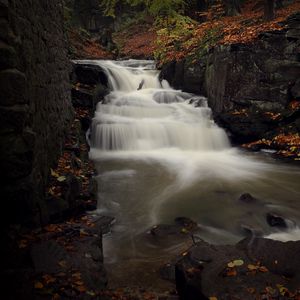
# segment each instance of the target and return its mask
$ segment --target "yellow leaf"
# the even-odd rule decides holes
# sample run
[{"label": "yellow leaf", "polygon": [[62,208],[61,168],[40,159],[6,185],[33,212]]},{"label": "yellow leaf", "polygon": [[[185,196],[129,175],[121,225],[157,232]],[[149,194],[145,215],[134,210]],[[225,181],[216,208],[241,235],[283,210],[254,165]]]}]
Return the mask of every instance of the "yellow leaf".
[{"label": "yellow leaf", "polygon": [[218,300],[217,297],[209,297],[209,300]]},{"label": "yellow leaf", "polygon": [[251,271],[256,270],[260,267],[252,264],[248,264],[247,268]]},{"label": "yellow leaf", "polygon": [[40,282],[35,282],[34,287],[36,289],[41,289],[45,286]]},{"label": "yellow leaf", "polygon": [[50,170],[51,174],[51,176],[55,177],[59,177],[59,174],[56,172],[51,168]]},{"label": "yellow leaf", "polygon": [[240,259],[232,261],[227,264],[228,267],[231,268],[238,266],[242,266],[244,263],[244,261]]},{"label": "yellow leaf", "polygon": [[61,176],[56,179],[60,182],[62,182],[66,180],[66,177],[65,176]]}]

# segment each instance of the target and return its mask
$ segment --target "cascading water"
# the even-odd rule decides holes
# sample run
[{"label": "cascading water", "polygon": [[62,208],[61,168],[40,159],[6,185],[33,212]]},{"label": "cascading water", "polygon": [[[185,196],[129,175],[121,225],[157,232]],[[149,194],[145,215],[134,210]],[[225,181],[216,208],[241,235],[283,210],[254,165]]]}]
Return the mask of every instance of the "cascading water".
[{"label": "cascading water", "polygon": [[[133,263],[143,259],[151,263],[157,255],[157,245],[141,244],[140,239],[151,226],[160,223],[172,223],[175,217],[182,216],[189,217],[201,224],[201,238],[214,243],[234,243],[243,238],[242,225],[247,225],[260,230],[271,238],[285,240],[300,239],[300,231],[295,224],[300,222],[300,206],[299,169],[277,162],[261,154],[244,153],[231,147],[224,131],[215,124],[205,98],[177,90],[172,89],[166,81],[160,82],[153,62],[130,60],[117,62],[107,61],[82,61],[86,63],[100,65],[107,75],[112,92],[97,106],[91,132],[91,146],[90,157],[95,161],[99,174],[97,178],[100,189],[98,197],[99,212],[112,215],[117,218],[111,234],[104,239],[104,248],[107,254],[106,263],[115,267],[132,268]],[[279,231],[266,223],[266,213],[274,211],[293,220],[290,231]],[[237,199],[244,192],[251,193],[259,200],[253,204],[239,203]],[[167,252],[178,250],[167,248]]]},{"label": "cascading water", "polygon": [[[140,67],[132,68],[129,61],[126,66],[122,63],[102,62],[101,65],[109,76],[109,81],[113,92],[107,97],[105,103],[98,104],[92,130],[92,139],[93,147],[104,150],[125,151],[145,151],[160,150],[172,148],[197,151],[206,150],[218,150],[228,148],[230,144],[224,131],[215,125],[211,117],[211,111],[207,106],[205,99],[203,98],[171,89],[166,82],[159,83],[157,71],[152,70],[153,65],[149,65],[151,70]],[[202,106],[196,108],[188,103],[191,101]]]}]

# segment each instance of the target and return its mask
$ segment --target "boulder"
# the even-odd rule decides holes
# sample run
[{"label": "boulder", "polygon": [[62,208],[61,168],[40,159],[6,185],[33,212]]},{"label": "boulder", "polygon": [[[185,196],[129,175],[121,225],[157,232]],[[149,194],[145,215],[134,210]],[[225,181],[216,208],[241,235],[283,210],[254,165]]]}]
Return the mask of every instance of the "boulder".
[{"label": "boulder", "polygon": [[246,203],[254,203],[258,200],[252,196],[252,195],[248,193],[245,193],[241,195],[238,200],[241,202]]},{"label": "boulder", "polygon": [[[234,245],[211,245],[203,241],[199,242],[188,251],[187,255],[183,256],[177,263],[175,273],[177,290],[181,299],[187,300],[202,299],[207,299],[214,296],[218,299],[241,299],[250,300],[263,295],[267,297],[266,287],[271,286],[276,288],[273,292],[280,293],[276,285],[280,284],[286,287],[293,293],[298,287],[300,262],[297,254],[300,250],[300,242],[289,242],[285,243],[262,238],[257,238],[249,237]],[[239,261],[239,266],[229,267],[228,263],[237,260]],[[256,271],[250,271],[249,265],[257,267]],[[263,266],[260,271],[259,266]],[[256,264],[259,260],[260,264]]]},{"label": "boulder", "polygon": [[271,213],[267,213],[266,218],[267,223],[272,227],[287,228],[287,224],[285,219],[281,216]]},{"label": "boulder", "polygon": [[73,71],[72,75],[73,77],[73,81],[88,85],[95,85],[100,84],[106,87],[108,87],[108,78],[105,72],[100,66],[91,64],[74,63],[73,66]]}]

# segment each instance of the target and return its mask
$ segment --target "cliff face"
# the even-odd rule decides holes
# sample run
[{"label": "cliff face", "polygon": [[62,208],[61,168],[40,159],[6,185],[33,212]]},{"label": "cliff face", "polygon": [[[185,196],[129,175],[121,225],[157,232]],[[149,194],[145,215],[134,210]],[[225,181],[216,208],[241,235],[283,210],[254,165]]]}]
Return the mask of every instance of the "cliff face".
[{"label": "cliff face", "polygon": [[287,26],[285,30],[272,32],[267,32],[261,35],[256,43],[252,45],[234,45],[217,47],[208,55],[205,74],[205,87],[210,104],[216,113],[222,112],[234,108],[255,106],[259,109],[270,110],[281,110],[285,108],[289,101],[300,96],[299,93],[300,56],[299,58],[300,36],[300,14],[296,14],[287,20]]},{"label": "cliff face", "polygon": [[0,138],[2,199],[5,199],[5,209],[1,208],[14,224],[30,221],[30,223],[38,223],[47,217],[44,201],[44,195],[49,169],[55,161],[61,149],[65,132],[72,117],[72,109],[69,91],[69,63],[67,57],[63,27],[63,4],[61,0],[42,0],[33,2],[30,0],[0,0],[0,86],[1,94],[0,115],[1,129]]},{"label": "cliff face", "polygon": [[[290,104],[294,99],[298,103],[300,99],[300,58],[299,54],[300,44],[300,12],[287,18],[284,30],[262,33],[254,43],[248,44],[236,44],[216,46],[196,62],[192,63],[187,59],[177,62],[173,62],[163,66],[160,77],[169,81],[172,86],[191,92],[207,96],[209,105],[212,109],[217,121],[231,133],[234,140],[238,143],[252,141],[274,135],[276,130],[285,126],[290,128],[290,132],[296,133],[300,131],[299,111],[290,110]],[[274,117],[279,113],[278,118]]]}]

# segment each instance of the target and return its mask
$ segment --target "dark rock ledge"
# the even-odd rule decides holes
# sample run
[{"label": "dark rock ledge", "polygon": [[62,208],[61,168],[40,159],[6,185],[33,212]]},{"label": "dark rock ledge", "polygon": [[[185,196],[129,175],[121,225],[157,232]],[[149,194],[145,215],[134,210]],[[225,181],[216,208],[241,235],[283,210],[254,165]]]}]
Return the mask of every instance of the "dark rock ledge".
[{"label": "dark rock ledge", "polygon": [[[176,286],[181,299],[189,300],[200,299],[209,299],[209,297],[215,297],[219,299],[298,299],[300,286],[300,262],[299,258],[300,248],[300,241],[281,242],[262,238],[247,238],[235,245],[211,245],[203,241],[199,242],[193,247],[176,263],[175,268]],[[227,264],[231,262],[235,262],[242,265],[230,267]]]}]

